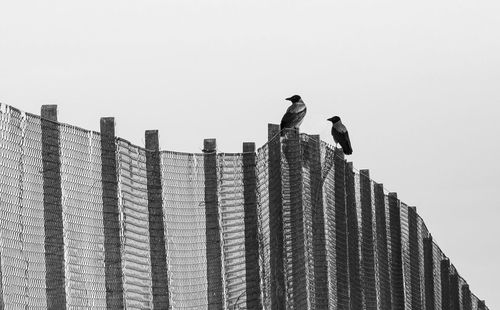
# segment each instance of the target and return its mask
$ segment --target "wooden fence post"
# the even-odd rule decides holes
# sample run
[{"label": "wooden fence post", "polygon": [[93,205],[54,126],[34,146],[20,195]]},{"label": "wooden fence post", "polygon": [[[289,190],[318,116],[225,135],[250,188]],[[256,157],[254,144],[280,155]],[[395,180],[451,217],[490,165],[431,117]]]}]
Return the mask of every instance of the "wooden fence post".
[{"label": "wooden fence post", "polygon": [[453,310],[460,310],[460,286],[459,277],[457,272],[454,266],[452,268],[453,272],[450,275],[450,309]]},{"label": "wooden fence post", "polygon": [[47,302],[47,309],[66,309],[65,276],[64,247],[63,228],[62,200],[61,177],[60,140],[60,130],[57,121],[57,105],[42,105],[41,112],[42,146],[44,209],[45,231],[46,288]]},{"label": "wooden fence post", "polygon": [[205,194],[206,233],[206,246],[207,268],[208,309],[222,309],[223,305],[223,290],[221,264],[221,246],[219,220],[218,195],[216,139],[204,139],[204,150]]},{"label": "wooden fence post", "polygon": [[377,310],[377,297],[375,273],[375,263],[374,244],[372,202],[372,190],[369,170],[360,170],[359,176],[360,174],[361,214],[361,268],[363,293],[366,310]]},{"label": "wooden fence post", "polygon": [[258,230],[257,199],[257,187],[256,164],[255,143],[251,142],[243,142],[243,177],[244,199],[245,245],[246,284],[246,309],[262,309],[260,283],[259,257]]},{"label": "wooden fence post", "polygon": [[121,251],[120,228],[120,220],[118,204],[118,184],[116,154],[117,150],[115,139],[115,123],[114,118],[110,117],[100,119],[101,145],[102,171],[103,220],[104,224],[105,279],[106,291],[106,303],[108,309],[124,309],[123,296],[123,280]]},{"label": "wooden fence post", "polygon": [[411,297],[411,305],[412,309],[421,309],[422,307],[421,293],[420,270],[420,259],[418,225],[418,217],[416,207],[408,207],[408,218],[409,240],[409,259],[410,269]]},{"label": "wooden fence post", "polygon": [[169,309],[168,279],[167,272],[166,253],[164,229],[161,172],[158,130],[146,130],[145,135],[146,161],[147,179],[148,203],[150,245],[153,303],[155,309]]},{"label": "wooden fence post", "polygon": [[335,231],[336,241],[335,245],[336,259],[336,264],[337,298],[337,309],[342,310],[350,310],[349,292],[348,241],[347,227],[346,204],[345,168],[346,162],[345,164],[344,155],[341,149],[336,148],[334,152],[334,187],[335,191],[334,195],[335,205]]},{"label": "wooden fence post", "polygon": [[450,262],[448,258],[444,258],[441,262],[441,282],[442,306],[442,310],[450,310],[452,309],[450,303]]},{"label": "wooden fence post", "polygon": [[402,250],[400,206],[397,197],[397,193],[388,193],[389,207],[389,212],[391,249],[391,285],[392,301],[394,309],[405,309],[404,282],[402,264]]},{"label": "wooden fence post", "polygon": [[311,194],[312,232],[313,251],[314,271],[314,299],[316,309],[328,309],[329,296],[328,277],[327,255],[326,250],[325,221],[325,212],[323,204],[323,188],[322,175],[321,156],[320,135],[311,135],[308,141],[310,152],[310,174],[311,178],[310,185]]},{"label": "wooden fence post", "polygon": [[[283,150],[287,165],[288,175],[285,175],[283,184],[285,197],[284,200],[289,200],[289,205],[283,205],[284,211],[289,212],[290,220],[290,228],[291,248],[287,247],[286,251],[291,251],[292,277],[291,289],[293,293],[292,303],[296,309],[307,309],[309,296],[307,281],[307,275],[305,249],[304,214],[302,200],[303,183],[302,176],[301,148],[298,130],[286,130],[286,137],[283,141]],[[284,180],[288,177],[288,183]],[[286,278],[288,283],[290,278]]]},{"label": "wooden fence post", "polygon": [[283,258],[283,214],[282,197],[281,174],[281,154],[280,129],[279,125],[268,124],[268,139],[269,161],[268,165],[269,169],[268,173],[269,177],[269,214],[270,236],[270,257],[271,279],[271,310],[281,310],[286,308],[286,299]]},{"label": "wooden fence post", "polygon": [[355,177],[353,169],[353,162],[348,162],[345,166],[346,190],[346,209],[348,241],[348,255],[349,277],[349,290],[350,310],[362,310],[363,298],[360,275],[360,264],[359,241],[359,233],[357,211],[355,191]]},{"label": "wooden fence post", "polygon": [[385,203],[385,198],[383,184],[375,183],[374,186],[375,212],[377,237],[376,243],[377,249],[377,255],[380,289],[380,301],[381,309],[392,309],[391,296],[391,291],[390,272],[388,247],[387,232],[387,223]]},{"label": "wooden fence post", "polygon": [[433,241],[432,236],[428,235],[430,237],[424,238],[423,242],[424,258],[424,272],[425,294],[425,310],[435,310],[435,306],[434,275],[434,261],[433,256],[434,258],[433,247]]},{"label": "wooden fence post", "polygon": [[462,287],[462,310],[472,310],[472,298],[470,289],[468,284],[463,284]]}]

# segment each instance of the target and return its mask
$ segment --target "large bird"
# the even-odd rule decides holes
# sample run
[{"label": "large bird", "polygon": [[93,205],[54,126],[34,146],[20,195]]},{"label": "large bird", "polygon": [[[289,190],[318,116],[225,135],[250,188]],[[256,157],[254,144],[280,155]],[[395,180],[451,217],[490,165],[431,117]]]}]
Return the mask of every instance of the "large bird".
[{"label": "large bird", "polygon": [[332,122],[332,128],[331,132],[334,140],[336,144],[340,144],[345,155],[351,155],[353,151],[352,148],[347,129],[342,123],[340,117],[336,116],[335,116],[328,119],[327,120]]},{"label": "large bird", "polygon": [[307,110],[305,104],[299,95],[295,95],[291,97],[285,99],[291,101],[292,105],[288,107],[288,108],[282,119],[280,124],[281,136],[285,135],[283,129],[294,129],[298,130],[300,125],[304,118]]}]

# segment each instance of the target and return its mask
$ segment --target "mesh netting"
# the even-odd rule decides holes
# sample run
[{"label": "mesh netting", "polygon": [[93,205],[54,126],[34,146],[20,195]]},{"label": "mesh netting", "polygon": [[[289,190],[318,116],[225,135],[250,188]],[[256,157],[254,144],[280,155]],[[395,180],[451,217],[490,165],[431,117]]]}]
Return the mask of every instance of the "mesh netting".
[{"label": "mesh netting", "polygon": [[152,287],[150,253],[148,199],[147,190],[146,155],[144,150],[122,140],[118,140],[117,154],[118,158],[118,188],[119,206],[121,221],[121,231],[122,243],[121,247],[122,255],[123,284],[124,298],[126,308],[132,308],[143,309],[152,307]]},{"label": "mesh netting", "polygon": [[335,169],[333,164],[334,160],[334,150],[327,144],[322,141],[320,145],[321,155],[321,162],[326,163],[332,163],[329,165],[323,165],[321,174],[322,178],[322,187],[325,215],[326,252],[328,272],[328,296],[329,308],[338,308],[337,281],[336,275],[337,271],[336,258],[337,260],[336,249],[336,235],[335,212],[335,197],[334,193],[335,189]]},{"label": "mesh netting", "polygon": [[300,144],[298,139],[291,139],[283,145],[283,151],[281,159],[282,179],[283,215],[283,227],[285,259],[285,278],[287,298],[287,306],[291,309],[306,309],[308,306],[308,270],[306,267],[306,258],[304,226],[304,212],[302,202],[302,193],[303,185],[301,181],[301,153]]},{"label": "mesh netting", "polygon": [[328,289],[329,285],[328,276],[327,255],[325,221],[325,212],[326,202],[324,201],[323,188],[324,182],[321,164],[322,151],[319,136],[313,136],[301,135],[302,141],[303,183],[304,185],[303,189],[304,211],[305,215],[304,219],[306,236],[306,242],[305,247],[310,250],[306,252],[307,255],[308,279],[310,290],[311,308],[322,309],[328,308]]},{"label": "mesh netting", "polygon": [[362,171],[356,176],[359,180],[360,190],[360,198],[361,238],[360,246],[361,258],[361,273],[362,277],[364,309],[371,310],[377,309],[377,299],[379,288],[377,285],[376,276],[376,265],[375,267],[376,247],[375,242],[376,238],[376,234],[374,234],[376,227],[374,224],[375,214],[373,190],[373,185],[366,173]]},{"label": "mesh netting", "polygon": [[259,247],[259,261],[262,285],[261,289],[264,308],[269,309],[271,308],[271,280],[270,267],[271,263],[270,254],[270,234],[269,201],[269,167],[268,144],[257,150],[256,163],[256,168],[257,186],[256,190],[257,194],[258,221]]},{"label": "mesh netting", "polygon": [[46,308],[45,278],[44,221],[42,156],[41,137],[41,123],[39,118],[21,112],[6,106],[2,105],[0,114],[0,247],[3,303],[6,309],[19,308],[42,309]]},{"label": "mesh netting", "polygon": [[403,271],[404,285],[405,291],[404,290],[405,301],[405,309],[411,310],[412,308],[411,298],[412,300],[411,281],[410,258],[409,237],[409,219],[408,208],[406,204],[402,203],[400,205],[401,227],[401,237],[402,253]]},{"label": "mesh netting", "polygon": [[204,187],[204,163],[202,154],[191,154],[171,152],[161,152],[161,159],[163,198],[163,204],[167,258],[169,277],[170,303],[171,307],[180,309],[207,308],[207,278],[205,210],[204,201],[205,194]]},{"label": "mesh netting", "polygon": [[66,268],[65,269],[67,298],[67,307],[84,307],[96,309],[106,309],[106,299],[104,253],[104,239],[101,164],[101,146],[100,135],[96,133],[82,130],[71,126],[61,126],[60,132],[61,172],[62,203]]},{"label": "mesh netting", "polygon": [[421,217],[417,215],[417,222],[418,246],[419,264],[417,273],[420,275],[420,289],[421,303],[422,307],[426,307],[427,303],[426,297],[425,268],[424,245],[424,239],[430,237],[426,226]]},{"label": "mesh netting", "polygon": [[[161,186],[156,180],[157,192],[161,192],[165,246],[155,247],[161,262],[165,261],[167,268],[169,304],[172,309],[224,308],[230,310],[251,308],[324,309],[422,309],[432,301],[436,310],[456,305],[462,310],[488,309],[470,290],[468,285],[433,241],[425,224],[413,208],[401,203],[395,194],[385,194],[383,186],[369,179],[368,171],[355,171],[350,163],[346,163],[342,152],[313,136],[288,131],[283,138],[277,133],[270,135],[270,141],[255,152],[233,154],[210,152],[193,154],[164,151],[160,153],[160,168],[153,168],[146,159],[146,150],[124,140],[49,121],[0,105],[0,309],[35,308],[44,309],[59,302],[60,307],[103,309],[113,304],[138,309],[153,308],[153,285],[151,259],[150,229],[152,209],[148,205],[148,170],[161,175]],[[119,219],[119,225],[112,227],[109,213]],[[107,261],[105,248],[113,255]],[[62,272],[54,276],[49,270]]]},{"label": "mesh netting", "polygon": [[302,181],[298,183],[302,183],[302,218],[298,219],[302,228],[303,239],[302,241],[304,252],[304,275],[308,302],[304,304],[310,308],[324,308],[327,306],[326,301],[326,268],[320,268],[326,264],[325,256],[324,230],[316,230],[316,228],[324,228],[324,220],[318,215],[323,213],[321,201],[321,193],[317,190],[321,184],[321,168],[319,164],[316,160],[319,160],[319,141],[313,136],[302,134],[299,139],[300,143],[300,156],[299,160],[301,165]]},{"label": "mesh netting", "polygon": [[223,265],[225,285],[225,304],[227,309],[242,309],[246,307],[246,276],[245,253],[245,230],[243,172],[243,158],[241,154],[220,154],[218,157],[219,175],[219,195],[220,221],[222,240],[222,247]]},{"label": "mesh netting", "polygon": [[441,280],[442,276],[441,271],[441,262],[444,257],[443,252],[442,254],[441,250],[437,244],[433,242],[433,254],[434,276],[434,291],[435,309],[442,309],[442,285]]}]

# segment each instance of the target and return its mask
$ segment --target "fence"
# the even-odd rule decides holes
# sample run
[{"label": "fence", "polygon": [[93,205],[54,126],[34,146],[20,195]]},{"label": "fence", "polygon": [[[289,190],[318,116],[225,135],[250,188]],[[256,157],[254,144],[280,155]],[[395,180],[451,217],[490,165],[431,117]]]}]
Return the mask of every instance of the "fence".
[{"label": "fence", "polygon": [[372,310],[380,309],[481,310],[489,308],[470,291],[468,285],[436,244],[414,207],[402,203],[395,193],[385,193],[382,185],[371,180],[368,170],[355,171],[351,163],[346,162],[341,151],[320,140],[319,136],[286,131],[286,138],[280,138],[278,125],[269,125],[269,141],[256,151],[254,143],[244,143],[242,153],[217,153],[215,139],[206,139],[203,153],[193,154],[159,150],[158,131],[146,131],[145,149],[115,137],[113,118],[101,118],[101,134],[58,123],[55,106],[44,106],[40,117],[1,104],[0,117],[0,309],[123,309],[329,309]]}]

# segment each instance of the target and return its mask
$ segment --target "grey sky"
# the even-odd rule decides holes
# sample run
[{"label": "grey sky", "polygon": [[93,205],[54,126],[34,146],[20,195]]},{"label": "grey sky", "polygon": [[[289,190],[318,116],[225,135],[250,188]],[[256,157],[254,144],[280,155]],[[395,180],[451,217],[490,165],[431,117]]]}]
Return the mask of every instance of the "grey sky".
[{"label": "grey sky", "polygon": [[500,109],[500,1],[455,1],[431,0],[411,1],[381,0],[377,1],[219,1],[123,1],[1,1],[0,6],[0,101],[32,113],[38,113],[41,104],[58,104],[61,121],[97,131],[101,116],[116,116],[118,135],[142,146],[145,129],[159,129],[162,149],[196,152],[201,150],[203,138],[216,137],[220,151],[238,152],[243,141],[255,141],[259,147],[267,139],[267,122],[278,123],[288,104],[283,98],[299,93],[308,106],[308,114],[302,125],[302,132],[320,135],[330,143],[328,116],[340,115],[350,132],[354,155],[350,157],[358,169],[369,168],[374,179],[393,191],[407,204],[416,205],[435,239],[479,297],[486,300],[491,309],[499,308],[500,215],[500,124],[497,119]]}]

